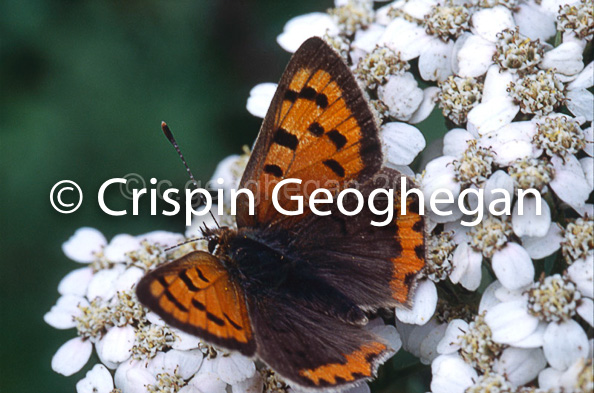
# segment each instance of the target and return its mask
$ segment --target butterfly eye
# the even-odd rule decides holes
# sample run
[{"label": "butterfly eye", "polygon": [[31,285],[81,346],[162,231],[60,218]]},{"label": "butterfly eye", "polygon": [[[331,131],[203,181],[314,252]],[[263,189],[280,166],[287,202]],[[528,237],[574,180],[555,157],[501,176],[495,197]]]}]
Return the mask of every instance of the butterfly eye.
[{"label": "butterfly eye", "polygon": [[209,240],[208,245],[208,249],[211,254],[213,253],[215,249],[218,244],[218,240],[217,238],[213,238]]}]

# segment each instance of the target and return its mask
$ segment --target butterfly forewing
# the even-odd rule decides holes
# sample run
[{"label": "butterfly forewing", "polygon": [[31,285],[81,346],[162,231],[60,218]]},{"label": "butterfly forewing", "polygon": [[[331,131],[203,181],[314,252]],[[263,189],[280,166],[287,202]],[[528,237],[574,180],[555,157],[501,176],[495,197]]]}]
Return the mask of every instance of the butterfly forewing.
[{"label": "butterfly forewing", "polygon": [[251,190],[256,197],[255,216],[249,216],[245,199],[240,199],[237,220],[239,226],[250,226],[261,227],[274,223],[286,227],[296,220],[281,214],[272,204],[273,187],[285,178],[302,179],[302,184],[284,188],[278,195],[280,206],[287,210],[293,210],[298,206],[290,197],[295,195],[308,196],[316,188],[328,188],[335,194],[353,182],[364,182],[381,167],[383,161],[377,126],[368,105],[350,70],[338,54],[319,38],[311,38],[302,45],[292,58],[283,76],[264,122],[240,185]]},{"label": "butterfly forewing", "polygon": [[252,355],[255,351],[252,328],[247,311],[244,292],[237,283],[230,279],[229,274],[217,258],[206,252],[196,251],[150,272],[138,283],[137,294],[140,301],[160,316],[169,324],[186,332],[200,337],[214,344],[230,349],[237,350],[246,355]]}]

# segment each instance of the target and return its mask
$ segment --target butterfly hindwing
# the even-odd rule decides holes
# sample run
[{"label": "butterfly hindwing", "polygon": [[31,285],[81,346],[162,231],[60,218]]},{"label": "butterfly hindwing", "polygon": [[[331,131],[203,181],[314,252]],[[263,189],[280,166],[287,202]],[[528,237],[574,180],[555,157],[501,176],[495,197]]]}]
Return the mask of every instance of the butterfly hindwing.
[{"label": "butterfly hindwing", "polygon": [[228,272],[216,257],[206,252],[197,251],[188,254],[172,262],[157,268],[143,277],[137,287],[137,295],[140,301],[163,318],[169,324],[186,332],[200,337],[211,343],[229,349],[237,350],[243,354],[250,356],[255,353],[255,343],[246,305],[245,295],[241,287],[231,279]]},{"label": "butterfly hindwing", "polygon": [[378,365],[395,352],[383,340],[371,332],[344,322],[311,308],[308,303],[297,297],[283,296],[276,293],[268,293],[249,299],[249,306],[258,344],[258,356],[266,363],[286,379],[293,386],[298,386],[310,389],[352,385],[375,376]]},{"label": "butterfly hindwing", "polygon": [[279,194],[279,205],[285,209],[294,210],[297,203],[289,198],[293,195],[308,195],[316,188],[327,188],[337,192],[353,181],[363,182],[380,169],[383,159],[377,126],[368,104],[352,73],[341,57],[320,38],[315,37],[306,41],[293,56],[283,75],[262,126],[250,160],[240,183],[240,188],[250,189],[256,197],[255,216],[248,216],[247,199],[240,199],[237,217],[238,226],[262,227],[274,223],[286,227],[303,218],[307,213],[298,217],[283,215],[272,205],[272,193],[274,186],[283,179],[291,178],[303,180],[301,185],[291,185]]},{"label": "butterfly hindwing", "polygon": [[[369,199],[371,193],[377,189],[394,189],[393,218],[387,225],[375,226],[370,222],[383,223],[387,214],[373,214],[366,203],[359,214],[351,216],[344,215],[336,208],[332,208],[332,214],[327,216],[311,215],[291,228],[291,248],[299,251],[303,258],[311,262],[311,273],[321,278],[346,295],[356,304],[366,309],[376,309],[380,307],[391,307],[409,303],[412,290],[419,272],[425,265],[425,220],[419,213],[418,197],[410,193],[406,201],[406,215],[401,215],[400,196],[400,185],[403,178],[407,183],[407,189],[414,188],[414,183],[397,171],[389,168],[384,168],[371,179],[358,187],[365,201]],[[345,211],[354,211],[358,202],[351,193],[344,200]],[[387,198],[376,195],[374,205],[379,212],[388,208]]]}]

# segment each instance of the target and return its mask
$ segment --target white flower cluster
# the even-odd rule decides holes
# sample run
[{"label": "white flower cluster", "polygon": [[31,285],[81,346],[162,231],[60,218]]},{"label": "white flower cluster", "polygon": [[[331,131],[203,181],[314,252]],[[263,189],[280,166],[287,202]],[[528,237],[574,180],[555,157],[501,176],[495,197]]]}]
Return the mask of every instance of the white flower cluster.
[{"label": "white flower cluster", "polygon": [[[594,208],[589,201],[594,186],[593,83],[594,78],[591,52],[594,23],[593,0],[472,0],[400,0],[378,6],[371,1],[336,0],[336,7],[327,13],[313,13],[297,17],[288,22],[277,43],[292,53],[310,36],[322,36],[339,51],[360,82],[379,120],[388,164],[411,176],[408,166],[425,146],[425,139],[414,125],[424,121],[438,104],[449,130],[442,139],[434,142],[423,152],[418,180],[425,195],[445,187],[456,197],[466,189],[484,190],[485,200],[467,199],[468,210],[474,210],[479,202],[489,206],[494,200],[490,191],[501,188],[514,196],[518,190],[538,189],[542,196],[542,214],[537,215],[537,198],[525,199],[521,215],[515,198],[501,215],[486,214],[474,228],[460,225],[474,220],[452,202],[450,216],[437,215],[427,203],[429,227],[428,262],[411,310],[396,309],[396,325],[405,349],[432,366],[432,393],[481,392],[589,392],[594,386],[592,371],[593,341]],[[250,94],[248,111],[263,118],[276,85],[257,85]]]},{"label": "white flower cluster", "polygon": [[[397,352],[401,347],[432,367],[432,393],[515,392],[589,392],[594,386],[592,369],[594,297],[594,210],[589,201],[594,181],[593,96],[593,63],[584,64],[584,50],[591,45],[594,28],[592,0],[570,3],[566,0],[405,0],[378,4],[370,0],[337,0],[334,8],[325,13],[313,13],[291,19],[278,37],[278,44],[293,53],[309,36],[322,36],[339,51],[358,79],[378,118],[388,165],[416,178],[426,196],[443,187],[457,196],[466,189],[485,190],[485,201],[467,199],[468,206],[493,203],[490,190],[503,189],[513,196],[517,190],[536,189],[542,193],[542,215],[537,215],[536,198],[525,200],[522,216],[514,199],[509,212],[499,215],[486,214],[475,227],[462,226],[461,221],[472,222],[454,202],[449,216],[438,215],[426,206],[429,233],[427,266],[416,290],[412,309],[396,309],[396,329],[377,318],[367,326],[384,337]],[[159,232],[138,236],[118,235],[108,242],[96,229],[82,228],[62,246],[69,259],[89,265],[71,272],[60,282],[58,303],[44,316],[47,323],[59,329],[76,328],[78,336],[63,344],[52,360],[52,369],[69,376],[81,370],[95,350],[100,360],[77,385],[77,392],[283,393],[294,391],[268,368],[236,353],[227,353],[169,326],[135,300],[134,286],[146,271],[195,249],[207,249],[202,242],[189,243],[166,253],[163,249],[199,235],[200,225],[214,226],[214,221],[197,219],[184,235]],[[224,187],[237,188],[249,154],[223,159],[212,178],[224,178]],[[417,127],[438,106],[450,131],[426,148],[425,138]],[[277,84],[267,83],[252,88],[247,104],[250,113],[264,118]],[[422,150],[421,167],[417,175],[408,167]],[[235,226],[234,216],[216,216],[221,225]],[[367,384],[349,392],[369,393]]]},{"label": "white flower cluster", "polygon": [[[227,393],[229,385],[234,393],[261,393],[264,382],[253,361],[239,354],[222,352],[204,344],[199,339],[167,325],[156,315],[139,304],[135,296],[134,287],[145,272],[168,260],[164,250],[185,240],[184,235],[159,231],[138,236],[118,235],[108,243],[100,232],[92,228],[80,228],[63,246],[64,253],[71,259],[88,266],[71,271],[60,283],[58,289],[61,296],[44,318],[47,323],[58,329],[76,328],[78,336],[68,341],[58,349],[51,362],[54,371],[69,376],[81,370],[89,360],[94,349],[100,361],[76,385],[77,393],[173,393]],[[194,249],[205,249],[205,244],[193,242],[175,249],[171,258],[178,257]]]}]

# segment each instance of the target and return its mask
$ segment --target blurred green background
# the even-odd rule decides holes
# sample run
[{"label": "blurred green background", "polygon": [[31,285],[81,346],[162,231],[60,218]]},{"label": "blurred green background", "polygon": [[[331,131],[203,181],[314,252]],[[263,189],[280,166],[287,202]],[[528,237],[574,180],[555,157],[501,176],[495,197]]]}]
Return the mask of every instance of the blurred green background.
[{"label": "blurred green background", "polygon": [[[60,345],[74,336],[74,330],[58,331],[45,324],[42,318],[58,298],[57,285],[64,274],[81,266],[65,258],[60,246],[81,225],[99,228],[109,239],[117,233],[141,234],[156,229],[184,232],[183,217],[141,216],[110,217],[99,209],[96,194],[103,181],[131,173],[170,180],[180,189],[188,179],[179,159],[160,131],[160,121],[165,119],[173,130],[197,179],[208,180],[218,162],[229,154],[240,153],[243,145],[252,145],[261,123],[244,109],[250,88],[259,82],[277,81],[290,57],[274,41],[288,19],[307,12],[327,10],[333,1],[308,0],[281,2],[274,0],[124,1],[10,0],[0,3],[0,112],[1,262],[0,278],[1,322],[0,392],[72,392],[89,367],[69,378],[54,373],[50,367],[51,358]],[[58,213],[50,206],[49,193],[52,185],[65,178],[79,183],[86,197],[80,209],[69,216]],[[391,365],[386,366],[374,388],[377,392],[418,390],[425,391],[427,372],[415,373],[413,378],[401,381]],[[129,201],[111,194],[110,207],[130,208]],[[415,365],[405,357],[398,362]]]}]

